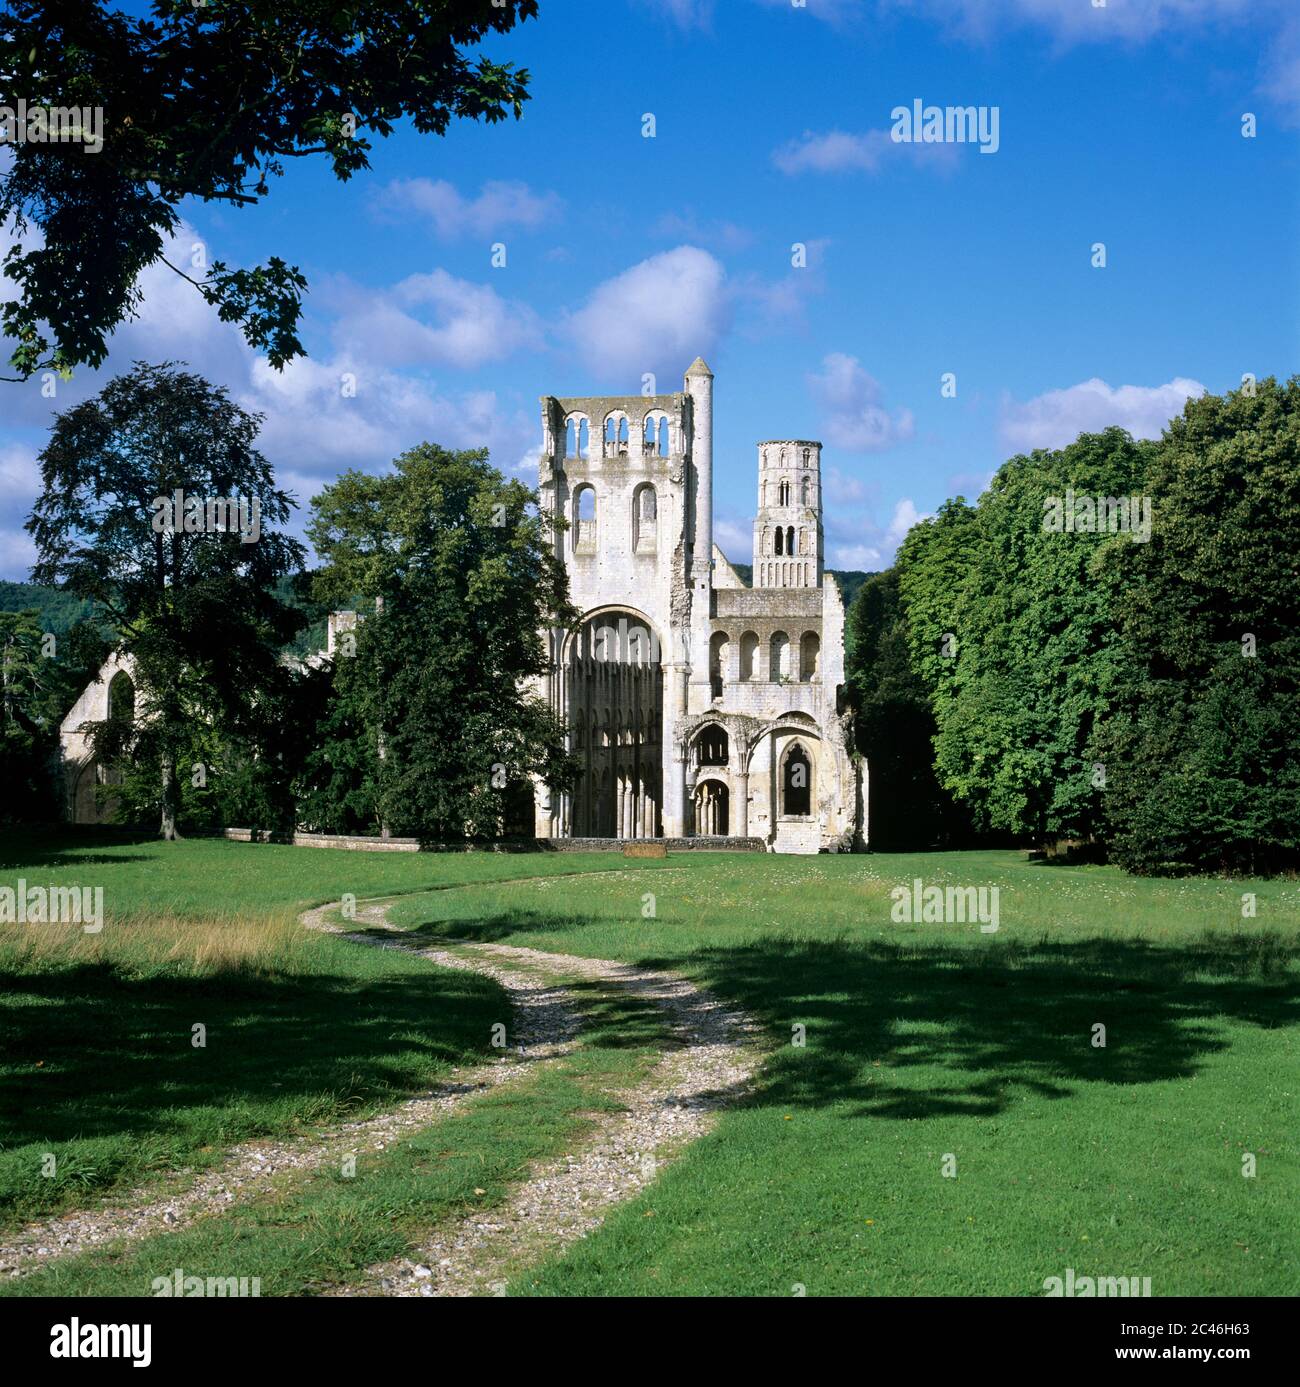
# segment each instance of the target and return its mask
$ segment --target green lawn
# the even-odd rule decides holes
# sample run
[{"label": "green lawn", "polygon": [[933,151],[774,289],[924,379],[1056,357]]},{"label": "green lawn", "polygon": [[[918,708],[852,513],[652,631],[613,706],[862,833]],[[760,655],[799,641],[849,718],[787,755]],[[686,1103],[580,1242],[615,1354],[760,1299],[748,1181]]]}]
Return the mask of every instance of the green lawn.
[{"label": "green lawn", "polygon": [[[11,1215],[71,1199],[204,1148],[387,1101],[465,1055],[482,1054],[502,1002],[494,986],[402,956],[312,935],[292,924],[297,909],[343,895],[403,894],[391,918],[428,937],[491,939],[681,969],[762,1020],[772,1053],[755,1090],[636,1200],[564,1257],[516,1277],[511,1294],[1040,1294],[1049,1275],[1151,1276],[1155,1295],[1297,1292],[1300,888],[1295,882],[1141,881],[1107,868],[1033,866],[1013,852],[804,858],[687,854],[631,865],[616,855],[386,855],[210,842],[62,841],[50,848],[12,839],[0,846],[0,883],[104,884],[111,923],[95,938],[41,926],[1,927],[0,1189]],[[574,1095],[538,1089],[450,1120],[455,1142],[431,1132],[376,1166],[373,1186],[329,1180],[115,1261],[78,1261],[53,1275],[87,1291],[164,1262],[200,1274],[173,1250],[235,1275],[224,1247],[242,1246],[239,1274],[269,1277],[265,1292],[306,1290],[392,1248],[465,1202],[465,1176],[447,1152],[494,1152],[490,1200],[520,1172],[526,1153],[575,1136]],[[1000,888],[999,926],[892,923],[890,889],[913,881]],[[32,1172],[41,1151],[67,1151],[84,1182],[55,1189]],[[190,1049],[193,1022],[209,1023],[208,1050]],[[1255,893],[1256,918],[1242,918],[1242,892]]]},{"label": "green lawn", "polygon": [[[1104,867],[1040,867],[1011,852],[834,858],[672,858],[667,874],[475,887],[399,902],[392,917],[428,935],[487,938],[679,968],[747,1007],[766,1023],[774,1053],[757,1090],[648,1191],[567,1256],[520,1279],[512,1294],[872,1294],[1040,1294],[1049,1275],[1150,1275],[1155,1294],[1295,1294],[1299,1200],[1300,889],[1293,882],[1143,881]],[[1000,886],[1000,932],[986,936],[974,925],[893,924],[889,889],[918,877],[929,883]],[[1241,919],[1241,894],[1256,893],[1257,918]],[[656,919],[641,918],[645,891],[654,892]],[[1256,1157],[1256,1177],[1242,1177],[1244,1154]],[[1106,1026],[1106,1047],[1092,1044],[1096,1024]],[[806,1046],[791,1044],[796,1025],[805,1027]]]},{"label": "green lawn", "polygon": [[[102,933],[88,936],[75,926],[0,924],[0,1229],[52,1211],[92,1204],[102,1195],[162,1171],[217,1163],[227,1146],[257,1136],[282,1134],[380,1110],[427,1088],[452,1065],[489,1056],[491,1024],[508,1019],[509,1006],[496,983],[390,951],[370,950],[307,931],[296,922],[298,910],[350,893],[364,895],[500,876],[618,867],[622,859],[601,854],[578,862],[560,855],[378,854],[197,840],[171,844],[110,834],[49,838],[10,833],[0,837],[0,884],[103,886],[106,920]],[[205,1045],[193,1045],[195,1025],[206,1027]]]},{"label": "green lawn", "polygon": [[280,1175],[274,1189],[185,1229],[50,1262],[31,1277],[0,1283],[0,1296],[75,1296],[148,1295],[153,1281],[179,1267],[189,1276],[258,1278],[263,1296],[309,1294],[357,1280],[368,1266],[417,1253],[422,1235],[441,1220],[495,1207],[528,1172],[530,1163],[559,1156],[582,1140],[597,1113],[618,1111],[617,1090],[633,1085],[650,1070],[665,1036],[658,1008],[610,988],[580,982],[573,986],[584,1021],[577,1048],[562,1059],[470,1102],[459,1112],[360,1160],[350,1178],[334,1168]]}]

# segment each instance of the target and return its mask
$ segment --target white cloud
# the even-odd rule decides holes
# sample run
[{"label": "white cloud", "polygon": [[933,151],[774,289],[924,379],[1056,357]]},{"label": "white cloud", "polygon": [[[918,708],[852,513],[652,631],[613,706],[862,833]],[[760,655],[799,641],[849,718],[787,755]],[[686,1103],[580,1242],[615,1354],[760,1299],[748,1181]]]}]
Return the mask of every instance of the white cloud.
[{"label": "white cloud", "polygon": [[855,569],[870,572],[888,568],[911,527],[927,516],[917,508],[911,497],[903,497],[895,505],[887,526],[878,526],[870,512],[831,512],[827,520],[827,532],[830,537],[827,547],[827,566],[833,569]]},{"label": "white cloud", "polygon": [[40,474],[33,450],[21,444],[0,444],[0,578],[15,581],[26,581],[30,567],[36,556],[35,545],[22,527],[40,493]]},{"label": "white cloud", "polygon": [[442,269],[410,277],[383,293],[337,280],[331,292],[342,311],[331,332],[340,353],[354,360],[393,366],[420,366],[434,363],[469,370],[506,357],[519,350],[540,348],[543,338],[540,320],[530,306],[501,297],[492,287],[463,280]]},{"label": "white cloud", "polygon": [[1194,380],[1179,377],[1157,387],[1125,385],[1114,388],[1095,377],[1066,389],[1048,391],[1022,404],[1007,398],[1003,401],[999,432],[1004,445],[1019,450],[1062,447],[1083,432],[1097,432],[1111,425],[1119,425],[1138,438],[1158,438],[1169,419],[1180,413],[1187,399],[1205,393],[1205,386]]},{"label": "white cloud", "polygon": [[20,528],[0,527],[0,578],[10,581],[25,582],[29,580],[30,569],[36,558],[36,550],[30,536]]},{"label": "white cloud", "polygon": [[583,307],[567,319],[567,334],[591,371],[605,380],[621,380],[629,391],[639,388],[640,376],[649,372],[668,379],[681,374],[697,355],[709,356],[729,326],[732,306],[723,267],[711,254],[697,247],[683,246],[650,258],[598,286]]},{"label": "white cloud", "polygon": [[[1109,0],[1102,6],[1083,0],[807,0],[806,13],[838,27],[854,20],[878,21],[893,14],[908,19],[927,18],[948,35],[973,43],[988,44],[1015,27],[1037,30],[1059,48],[1096,43],[1142,44],[1165,37],[1173,41],[1204,33],[1237,31],[1256,37],[1262,55],[1259,92],[1285,109],[1293,121],[1300,120],[1300,29],[1294,0]],[[768,8],[789,10],[790,0],[757,0]],[[694,0],[657,0],[660,5],[690,8]]]},{"label": "white cloud", "polygon": [[1010,25],[1023,23],[1046,30],[1053,37],[1066,43],[1120,40],[1143,42],[1169,30],[1181,32],[1282,8],[1276,0],[1109,0],[1103,7],[1076,0],[919,0],[884,0],[882,8],[915,13],[918,8],[967,37],[987,38]]},{"label": "white cloud", "polygon": [[467,198],[448,181],[414,178],[391,182],[380,194],[377,211],[386,216],[413,215],[429,222],[439,237],[452,240],[469,234],[495,238],[516,227],[534,229],[557,218],[562,206],[561,199],[553,192],[537,193],[522,181],[487,181],[476,198]]},{"label": "white cloud", "polygon": [[714,11],[714,0],[641,0],[642,6],[656,12],[676,26],[686,31],[695,29],[704,30],[710,27]]},{"label": "white cloud", "polygon": [[754,236],[750,231],[732,222],[720,219],[701,223],[693,210],[688,210],[684,213],[667,212],[659,217],[652,228],[652,234],[667,239],[704,245],[727,251],[740,251],[749,248],[754,243]]},{"label": "white cloud", "polygon": [[847,476],[837,468],[831,467],[823,478],[823,494],[827,500],[837,504],[860,504],[868,499],[869,490],[867,484],[858,478]]},{"label": "white cloud", "polygon": [[34,451],[20,444],[0,444],[0,499],[7,500],[14,498],[30,502],[35,500],[40,490],[40,473]]},{"label": "white cloud", "polygon": [[753,548],[753,517],[744,518],[729,514],[715,514],[713,529],[714,541],[732,563],[748,564],[752,562]]},{"label": "white cloud", "polygon": [[440,392],[436,387],[374,365],[362,365],[347,357],[328,362],[299,359],[276,373],[262,357],[253,361],[247,386],[237,394],[242,407],[267,414],[258,445],[284,474],[295,476],[304,500],[310,497],[307,489],[349,467],[372,472],[387,465],[396,455],[426,440],[451,448],[488,446],[500,466],[520,456],[537,427],[530,421],[508,415],[494,391]]},{"label": "white cloud", "polygon": [[886,160],[905,160],[943,168],[952,167],[958,158],[957,145],[945,143],[895,142],[887,130],[873,130],[858,134],[837,130],[823,132],[805,131],[802,136],[779,147],[773,152],[772,159],[777,168],[787,175],[806,173],[877,173]]},{"label": "white cloud", "polygon": [[910,529],[927,515],[919,511],[910,497],[905,497],[896,502],[889,524],[881,529],[869,514],[839,517],[827,527],[832,539],[828,546],[828,567],[865,571],[880,571],[892,565],[897,549]]},{"label": "white cloud", "polygon": [[902,407],[892,415],[880,402],[882,393],[879,383],[862,367],[856,358],[840,353],[832,353],[824,358],[822,373],[807,375],[809,387],[822,406],[824,416],[823,429],[825,441],[833,447],[852,452],[878,452],[910,439],[915,432],[912,412]]}]

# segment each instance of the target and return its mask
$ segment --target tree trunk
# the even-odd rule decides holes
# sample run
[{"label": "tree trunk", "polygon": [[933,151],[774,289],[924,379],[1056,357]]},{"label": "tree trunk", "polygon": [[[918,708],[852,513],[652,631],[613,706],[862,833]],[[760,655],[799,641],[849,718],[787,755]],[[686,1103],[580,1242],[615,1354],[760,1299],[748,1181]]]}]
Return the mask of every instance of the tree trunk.
[{"label": "tree trunk", "polygon": [[162,759],[162,794],[160,836],[164,841],[175,841],[178,837],[176,826],[176,788],[174,755],[170,752],[164,752]]}]

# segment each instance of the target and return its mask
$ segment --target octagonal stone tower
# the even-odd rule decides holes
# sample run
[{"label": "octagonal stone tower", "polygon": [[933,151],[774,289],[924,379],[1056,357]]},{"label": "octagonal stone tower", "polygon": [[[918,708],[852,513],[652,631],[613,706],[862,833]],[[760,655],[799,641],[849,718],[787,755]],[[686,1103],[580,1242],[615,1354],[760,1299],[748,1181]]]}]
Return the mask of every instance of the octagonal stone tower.
[{"label": "octagonal stone tower", "polygon": [[759,444],[759,503],[753,531],[753,580],[755,588],[820,588],[823,580],[823,540],[820,465],[821,443],[809,440],[773,440]]}]

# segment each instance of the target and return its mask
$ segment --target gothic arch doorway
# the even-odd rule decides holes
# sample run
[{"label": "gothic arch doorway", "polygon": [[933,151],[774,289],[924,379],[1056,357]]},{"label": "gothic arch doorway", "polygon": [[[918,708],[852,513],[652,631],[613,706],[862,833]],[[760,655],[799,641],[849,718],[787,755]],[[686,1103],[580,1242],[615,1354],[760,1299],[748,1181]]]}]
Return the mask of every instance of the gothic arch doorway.
[{"label": "gothic arch doorway", "polygon": [[709,779],[697,784],[694,797],[696,834],[700,836],[726,836],[729,831],[729,793],[727,785],[719,780]]},{"label": "gothic arch doorway", "polygon": [[810,817],[812,808],[812,780],[813,768],[811,758],[800,742],[795,741],[787,750],[782,760],[780,779],[780,792],[781,798],[780,813],[782,817]]},{"label": "gothic arch doorway", "polygon": [[[580,775],[573,792],[560,798],[561,836],[609,838],[648,838],[662,835],[662,755],[663,675],[658,637],[647,617],[631,609],[610,608],[588,613],[571,632],[561,672],[561,705],[569,732],[570,751],[580,760]],[[599,726],[599,734],[582,736],[582,729]]]}]

